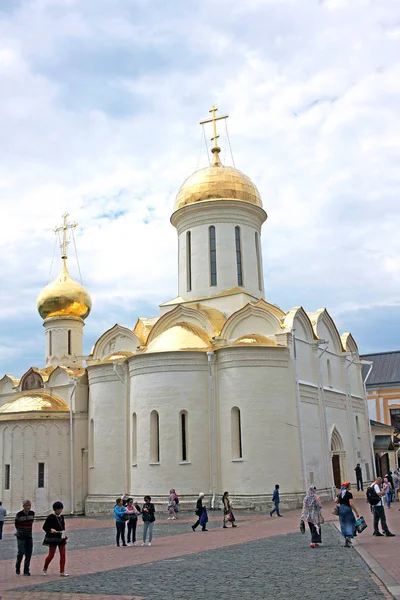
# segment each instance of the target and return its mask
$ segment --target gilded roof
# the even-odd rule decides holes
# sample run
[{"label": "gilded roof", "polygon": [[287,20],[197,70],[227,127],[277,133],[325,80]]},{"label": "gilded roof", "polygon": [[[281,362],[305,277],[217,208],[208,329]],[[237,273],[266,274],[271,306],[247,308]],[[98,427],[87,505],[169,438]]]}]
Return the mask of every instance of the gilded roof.
[{"label": "gilded roof", "polygon": [[263,335],[259,334],[247,334],[240,337],[234,341],[231,345],[234,346],[274,346],[274,347],[278,346],[276,342]]},{"label": "gilded roof", "polygon": [[205,316],[211,324],[213,328],[216,335],[219,335],[221,332],[224,324],[227,319],[223,313],[217,309],[198,303],[194,303],[196,304],[191,304],[189,308],[197,310]]},{"label": "gilded roof", "polygon": [[55,280],[46,286],[39,295],[37,302],[37,308],[40,315],[43,319],[54,317],[73,317],[85,319],[90,313],[92,303],[89,295],[85,288],[77,282],[72,279],[68,271],[65,260],[63,260],[63,265],[60,273]]},{"label": "gilded roof", "polygon": [[119,350],[111,354],[105,358],[101,361],[102,363],[107,362],[117,362],[125,360],[130,357],[134,355],[134,353],[129,351]]},{"label": "gilded roof", "polygon": [[142,345],[145,345],[149,334],[151,330],[160,317],[149,318],[139,317],[134,327],[133,332],[138,336],[140,340]]},{"label": "gilded roof", "polygon": [[176,351],[187,351],[196,350],[205,351],[211,348],[210,340],[205,332],[197,326],[190,323],[180,322],[174,325],[162,333],[149,343],[146,349],[146,353]]},{"label": "gilded roof", "polygon": [[203,201],[224,200],[236,200],[249,203],[262,208],[262,201],[258,190],[250,178],[240,171],[232,167],[224,166],[220,163],[197,171],[187,178],[181,187],[177,195],[174,210],[175,211],[187,205]]},{"label": "gilded roof", "polygon": [[63,399],[53,394],[36,390],[31,390],[17,394],[13,399],[0,406],[0,416],[10,414],[14,414],[36,412],[50,413],[51,412],[69,412],[69,406]]}]

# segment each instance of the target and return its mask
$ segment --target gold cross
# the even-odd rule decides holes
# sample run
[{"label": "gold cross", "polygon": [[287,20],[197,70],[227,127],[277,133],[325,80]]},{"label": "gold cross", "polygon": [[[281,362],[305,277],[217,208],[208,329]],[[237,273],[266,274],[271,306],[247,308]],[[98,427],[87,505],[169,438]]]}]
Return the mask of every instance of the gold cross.
[{"label": "gold cross", "polygon": [[63,222],[62,226],[54,228],[54,232],[60,234],[62,231],[62,238],[60,235],[60,245],[62,254],[61,259],[66,260],[67,258],[67,249],[69,244],[69,240],[67,238],[67,231],[74,228],[78,225],[76,222],[72,223],[68,223],[67,218],[70,215],[67,213],[63,213]]},{"label": "gold cross", "polygon": [[212,118],[200,121],[200,126],[209,123],[213,123],[213,136],[211,139],[214,143],[212,150],[214,157],[214,165],[219,165],[220,163],[219,157],[220,149],[217,142],[219,137],[217,133],[217,128],[216,121],[224,119],[228,119],[229,115],[224,115],[216,116],[216,113],[219,109],[213,105],[209,112],[212,113]]}]

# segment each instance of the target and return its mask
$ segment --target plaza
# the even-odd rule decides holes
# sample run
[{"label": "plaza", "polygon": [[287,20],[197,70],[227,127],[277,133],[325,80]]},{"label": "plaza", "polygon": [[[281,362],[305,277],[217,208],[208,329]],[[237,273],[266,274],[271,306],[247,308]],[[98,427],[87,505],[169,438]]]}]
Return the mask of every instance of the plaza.
[{"label": "plaza", "polygon": [[[308,530],[304,536],[299,532],[299,511],[287,511],[282,519],[272,518],[262,513],[237,512],[238,529],[223,530],[221,511],[210,512],[209,532],[191,531],[190,526],[194,519],[193,513],[183,513],[178,521],[168,521],[165,514],[159,513],[152,547],[141,547],[141,524],[138,529],[138,545],[134,547],[115,548],[115,527],[112,519],[81,517],[67,520],[68,535],[67,570],[71,576],[67,579],[59,579],[57,555],[49,569],[49,575],[45,578],[40,574],[46,549],[42,544],[41,522],[36,522],[34,528],[34,554],[31,565],[32,578],[17,577],[14,569],[16,548],[12,524],[6,524],[4,537],[0,547],[0,587],[2,600],[166,600],[170,598],[189,600],[205,597],[212,600],[220,598],[261,600],[267,598],[282,600],[293,598],[335,600],[342,591],[348,600],[367,600],[400,597],[400,567],[398,559],[400,538],[373,538],[370,514],[364,514],[369,527],[357,540],[353,549],[343,549],[343,540],[337,528],[337,518],[331,515],[331,503],[324,506],[323,546],[310,550]],[[387,513],[389,526],[395,533],[400,531],[400,515],[396,504]],[[361,512],[368,513],[368,507],[363,508],[364,496],[356,498]]]}]

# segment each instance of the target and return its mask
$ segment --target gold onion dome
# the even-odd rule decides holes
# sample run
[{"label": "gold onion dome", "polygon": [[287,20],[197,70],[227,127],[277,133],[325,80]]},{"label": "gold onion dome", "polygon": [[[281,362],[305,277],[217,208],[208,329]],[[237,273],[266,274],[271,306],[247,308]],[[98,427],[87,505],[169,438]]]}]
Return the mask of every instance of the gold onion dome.
[{"label": "gold onion dome", "polygon": [[258,189],[248,176],[235,168],[227,166],[223,166],[218,158],[213,165],[197,171],[187,178],[181,187],[177,195],[174,208],[175,211],[187,205],[205,201],[226,200],[235,200],[249,203],[262,208],[262,201]]},{"label": "gold onion dome", "polygon": [[54,317],[72,317],[84,319],[89,315],[92,304],[90,296],[84,287],[72,279],[68,271],[65,260],[63,260],[63,265],[60,273],[56,279],[45,287],[39,295],[37,303],[37,308],[40,315],[43,319]]}]

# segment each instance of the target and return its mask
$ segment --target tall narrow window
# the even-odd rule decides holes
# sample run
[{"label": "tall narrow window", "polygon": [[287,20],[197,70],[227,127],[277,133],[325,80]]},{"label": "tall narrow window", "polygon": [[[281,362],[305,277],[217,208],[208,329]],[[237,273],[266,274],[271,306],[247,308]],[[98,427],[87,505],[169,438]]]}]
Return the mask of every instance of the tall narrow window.
[{"label": "tall narrow window", "polygon": [[151,412],[150,419],[150,463],[160,463],[160,451],[159,428],[159,413],[155,410]]},{"label": "tall narrow window", "polygon": [[180,414],[180,419],[181,441],[181,462],[187,462],[188,460],[188,416],[186,411],[182,411]]},{"label": "tall narrow window", "polygon": [[359,418],[357,415],[355,418],[356,427],[357,437],[360,437],[360,429]]},{"label": "tall narrow window", "polygon": [[137,463],[137,417],[136,413],[133,413],[132,418],[132,465],[136,465]]},{"label": "tall narrow window", "polygon": [[241,236],[240,227],[236,226],[235,229],[235,239],[236,253],[237,275],[238,286],[243,286],[242,258],[241,241]]},{"label": "tall narrow window", "polygon": [[258,286],[260,291],[262,291],[262,278],[261,263],[260,242],[259,236],[258,232],[255,232],[255,244],[256,256],[257,264],[258,282]]},{"label": "tall narrow window", "polygon": [[94,467],[94,452],[95,454],[94,447],[94,439],[95,434],[94,429],[94,421],[92,418],[90,421],[89,442],[89,466]]},{"label": "tall narrow window", "polygon": [[5,490],[9,490],[10,488],[10,464],[5,464],[5,481],[4,488]]},{"label": "tall narrow window", "polygon": [[186,265],[187,287],[187,291],[191,291],[192,287],[192,278],[191,255],[191,233],[189,230],[186,234]]},{"label": "tall narrow window", "polygon": [[52,356],[52,332],[50,329],[49,334],[49,356]]},{"label": "tall narrow window", "polygon": [[233,407],[231,411],[231,441],[232,455],[232,459],[237,459],[242,458],[242,442],[241,419],[241,415],[239,407]]},{"label": "tall narrow window", "polygon": [[216,260],[216,236],[215,227],[211,226],[209,229],[209,242],[210,264],[210,286],[217,286],[217,272],[216,267],[217,269]]},{"label": "tall narrow window", "polygon": [[331,363],[329,359],[327,361],[327,367],[328,385],[330,387],[332,387],[332,374]]},{"label": "tall narrow window", "polygon": [[71,330],[68,330],[68,355],[71,355],[72,354],[71,349]]},{"label": "tall narrow window", "polygon": [[44,477],[45,467],[45,463],[41,462],[39,462],[38,465],[38,488],[44,488]]}]

